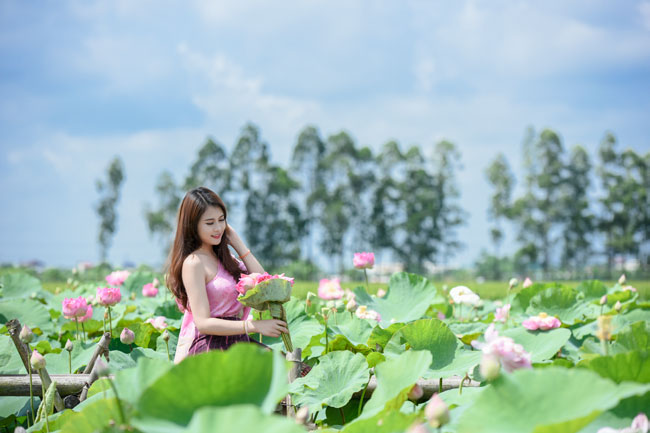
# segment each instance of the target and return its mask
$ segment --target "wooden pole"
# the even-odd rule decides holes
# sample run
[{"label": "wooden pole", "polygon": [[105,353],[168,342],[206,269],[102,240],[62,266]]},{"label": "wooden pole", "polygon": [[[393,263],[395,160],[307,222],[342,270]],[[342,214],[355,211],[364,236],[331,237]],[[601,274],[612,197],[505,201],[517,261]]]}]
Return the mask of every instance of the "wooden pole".
[{"label": "wooden pole", "polygon": [[[0,375],[0,396],[29,396],[29,375]],[[90,375],[77,374],[71,375],[52,375],[51,377],[57,384],[57,390],[61,396],[65,396],[80,393],[84,384],[88,381]],[[33,378],[34,395],[41,396],[41,378],[35,375]]]},{"label": "wooden pole", "polygon": [[[419,400],[420,402],[428,400],[435,393],[439,392],[439,379],[420,379],[416,382],[423,390],[423,395]],[[459,388],[462,377],[450,377],[452,378],[443,379],[442,384],[442,391]],[[364,399],[369,399],[377,387],[377,383],[376,376],[372,376],[369,383],[364,396]],[[480,386],[480,382],[465,379],[464,387],[476,387]],[[361,398],[362,391],[354,393],[353,398]]]},{"label": "wooden pole", "polygon": [[106,332],[102,337],[98,343],[92,356],[89,362],[84,369],[83,374],[90,374],[94,367],[96,361],[98,357],[103,353],[108,361],[109,345],[111,340],[111,336],[109,332]]},{"label": "wooden pole", "polygon": [[[30,356],[28,346],[20,340],[19,335],[22,328],[18,319],[12,319],[6,323],[6,326],[26,369],[29,373],[28,363],[30,362]],[[38,370],[41,382],[47,390],[52,381],[45,367],[42,369]],[[62,399],[57,390],[55,396],[54,405],[57,411],[63,411],[65,407]]]}]

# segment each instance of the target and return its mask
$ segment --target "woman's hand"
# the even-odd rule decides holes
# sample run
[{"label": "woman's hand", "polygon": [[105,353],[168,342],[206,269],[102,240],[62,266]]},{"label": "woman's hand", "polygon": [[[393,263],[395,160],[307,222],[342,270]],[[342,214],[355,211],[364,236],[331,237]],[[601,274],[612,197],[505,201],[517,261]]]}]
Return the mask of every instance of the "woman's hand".
[{"label": "woman's hand", "polygon": [[288,325],[284,321],[276,319],[272,319],[268,320],[257,320],[251,322],[248,328],[250,332],[258,333],[265,336],[274,337],[279,337],[281,334],[281,332],[289,333],[288,329]]},{"label": "woman's hand", "polygon": [[[226,237],[228,244],[232,246],[239,254],[241,250],[244,246],[243,242],[238,234],[230,224],[227,224],[226,231]],[[243,254],[243,250],[241,253]]]}]

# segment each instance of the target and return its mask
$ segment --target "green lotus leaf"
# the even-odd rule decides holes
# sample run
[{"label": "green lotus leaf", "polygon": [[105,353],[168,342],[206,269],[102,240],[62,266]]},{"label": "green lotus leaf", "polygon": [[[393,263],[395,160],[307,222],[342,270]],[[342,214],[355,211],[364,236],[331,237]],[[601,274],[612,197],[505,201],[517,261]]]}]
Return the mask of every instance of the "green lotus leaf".
[{"label": "green lotus leaf", "polygon": [[[304,301],[296,298],[292,297],[290,301],[284,304],[288,326],[294,348],[301,348],[306,357],[305,350],[309,345],[313,337],[324,333],[324,326],[315,319],[305,313],[304,305]],[[280,337],[275,338],[267,337],[263,337],[263,342],[272,348],[282,350],[284,349],[283,343]]]},{"label": "green lotus leaf", "polygon": [[369,418],[386,409],[393,409],[398,410],[407,398],[407,395],[411,387],[418,379],[424,375],[432,361],[432,356],[430,352],[423,350],[421,351],[409,350],[394,358],[388,359],[375,367],[375,374],[377,378],[377,386],[370,399],[365,405],[360,418]]},{"label": "green lotus leaf", "polygon": [[395,323],[386,328],[383,328],[377,325],[373,328],[366,345],[376,351],[378,345],[382,348],[379,350],[383,350],[384,348],[395,333],[405,325],[404,323]]},{"label": "green lotus leaf", "polygon": [[531,358],[532,362],[539,362],[550,359],[563,347],[570,337],[571,333],[568,329],[562,328],[558,328],[546,331],[530,331],[522,327],[518,327],[503,331],[499,335],[512,338],[516,343],[521,344],[526,351],[531,354]]},{"label": "green lotus leaf", "polygon": [[576,290],[564,287],[551,287],[540,292],[531,298],[526,313],[530,315],[536,315],[542,312],[558,317],[563,323],[570,325],[583,318],[591,314],[596,306],[586,303],[577,301],[578,293]]},{"label": "green lotus leaf", "polygon": [[622,329],[620,333],[618,334],[614,343],[611,348],[612,353],[620,353],[635,350],[650,350],[650,324],[646,321],[639,321],[631,324]]},{"label": "green lotus leaf", "polygon": [[630,383],[617,384],[586,369],[569,369],[558,367],[551,367],[542,369],[521,369],[509,374],[503,374],[480,394],[472,405],[462,413],[458,428],[459,433],[478,433],[489,432],[508,433],[549,432],[566,433],[576,432],[588,424],[602,412],[614,407],[623,399],[636,395],[641,395],[650,390],[650,385]]},{"label": "green lotus leaf", "polygon": [[518,310],[525,311],[530,304],[531,299],[539,293],[547,289],[549,286],[545,284],[539,283],[535,283],[527,288],[524,288],[517,293],[514,298],[512,304],[511,312]]},{"label": "green lotus leaf", "polygon": [[388,343],[384,352],[389,357],[395,357],[402,353],[406,350],[406,344],[410,349],[417,350],[425,350],[430,352],[432,356],[432,361],[429,368],[433,370],[440,369],[448,365],[453,361],[456,351],[460,344],[456,337],[446,324],[438,319],[422,319],[406,325],[396,332]]},{"label": "green lotus leaf", "polygon": [[364,355],[354,354],[348,351],[336,351],[320,357],[319,362],[306,377],[296,379],[290,386],[290,390],[294,395],[294,403],[300,406],[309,406],[311,412],[319,410],[324,406],[339,408],[347,404],[354,393],[361,390],[368,383],[369,371]]},{"label": "green lotus leaf", "polygon": [[[612,320],[613,336],[624,330],[627,325],[639,321],[650,321],[650,310],[639,309],[635,309],[623,314],[617,314],[612,316]],[[598,328],[597,320],[594,320],[586,324],[578,327],[572,330],[574,337],[578,339],[582,339],[589,335],[595,336]]]},{"label": "green lotus leaf", "polygon": [[26,370],[23,364],[15,345],[10,337],[6,335],[0,335],[0,374],[26,374]]},{"label": "green lotus leaf", "polygon": [[381,327],[388,327],[391,323],[402,322],[408,322],[422,318],[432,302],[443,299],[437,292],[435,286],[425,278],[418,275],[404,272],[399,272],[392,275],[390,279],[387,293],[383,298],[371,297],[361,286],[354,289],[357,304],[366,306],[370,309],[378,312],[381,316]]},{"label": "green lotus leaf", "polygon": [[585,295],[585,300],[591,300],[600,299],[604,295],[608,293],[608,289],[605,284],[598,280],[587,280],[582,282],[574,289]]},{"label": "green lotus leaf", "polygon": [[393,433],[406,431],[415,421],[420,415],[416,413],[411,413],[407,414],[399,411],[388,411],[381,412],[371,417],[363,419],[357,419],[345,426],[341,433],[365,433],[369,432],[378,433]]},{"label": "green lotus leaf", "polygon": [[33,293],[37,293],[38,296],[44,296],[49,297],[49,292],[44,291],[40,281],[36,278],[28,274],[20,272],[12,272],[0,276],[0,284],[2,296],[1,299],[18,298],[29,298]]},{"label": "green lotus leaf", "polygon": [[[188,357],[180,363],[163,374],[143,392],[137,404],[139,411],[145,416],[157,417],[180,424],[187,424],[196,410],[204,406],[223,406],[237,404],[257,404],[267,413],[272,412],[280,400],[287,392],[286,376],[287,372],[286,362],[277,351],[271,352],[252,344],[236,344],[227,351],[212,351]],[[179,390],[193,390],[183,393],[183,398],[179,400]]]},{"label": "green lotus leaf", "polygon": [[[130,274],[128,278],[124,282],[123,287],[125,292],[130,293],[135,293],[137,298],[145,298],[142,294],[142,289],[145,284],[153,282],[155,275],[150,271],[135,271]],[[127,293],[123,293],[124,296]]]},{"label": "green lotus leaf", "polygon": [[607,356],[600,356],[583,361],[578,364],[578,367],[584,367],[594,371],[602,377],[611,379],[617,383],[625,381],[632,381],[642,383],[650,383],[650,351],[634,351]]},{"label": "green lotus leaf", "polygon": [[244,305],[255,309],[259,311],[269,310],[269,303],[284,303],[289,301],[291,296],[291,285],[289,281],[281,279],[269,279],[258,284],[252,289],[247,291],[244,295],[239,297],[238,301]]},{"label": "green lotus leaf", "polygon": [[48,334],[54,332],[54,323],[52,322],[50,314],[46,307],[39,301],[28,298],[15,298],[11,299],[4,299],[0,301],[0,323],[4,324],[12,319],[18,319],[21,325],[26,325],[33,329],[38,327],[43,333]]},{"label": "green lotus leaf", "polygon": [[425,373],[424,377],[428,379],[447,378],[453,376],[459,376],[463,377],[466,373],[470,372],[480,363],[482,356],[482,351],[470,350],[460,348],[455,351],[453,358],[450,363],[436,369],[430,369]]},{"label": "green lotus leaf", "polygon": [[346,311],[332,315],[328,321],[329,329],[333,335],[339,334],[343,336],[354,345],[365,345],[372,333],[373,327],[367,320],[360,319]]}]

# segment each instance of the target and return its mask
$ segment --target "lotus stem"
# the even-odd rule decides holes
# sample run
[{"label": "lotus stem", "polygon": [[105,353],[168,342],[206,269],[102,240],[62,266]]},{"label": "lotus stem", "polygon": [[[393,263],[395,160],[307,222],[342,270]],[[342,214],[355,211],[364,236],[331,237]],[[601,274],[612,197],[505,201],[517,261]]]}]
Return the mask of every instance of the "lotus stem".
[{"label": "lotus stem", "polygon": [[79,324],[78,319],[79,318],[75,317],[76,329],[76,337],[80,342],[80,337]]},{"label": "lotus stem", "polygon": [[84,322],[81,322],[82,332],[82,338],[85,343],[87,340],[87,335],[85,329]]},{"label": "lotus stem", "polygon": [[369,284],[367,274],[367,270],[368,269],[364,268],[364,273],[366,284],[367,292],[369,292]]},{"label": "lotus stem", "polygon": [[168,360],[169,361],[171,361],[170,353],[169,348],[169,343],[166,339],[165,341],[167,354]]},{"label": "lotus stem", "polygon": [[[28,368],[29,377],[30,391],[30,401],[31,411],[32,421],[32,425],[34,424],[35,416],[34,410],[33,393],[32,371],[31,366],[31,362],[27,362]],[[27,418],[29,423],[29,415]],[[28,349],[28,354],[29,352],[29,347]]]},{"label": "lotus stem", "polygon": [[361,413],[364,400],[365,394],[371,378],[373,376],[369,375],[369,379],[364,388],[362,392],[358,408],[358,412],[357,417],[359,417]]},{"label": "lotus stem", "polygon": [[68,351],[69,357],[69,374],[71,374],[71,351]]},{"label": "lotus stem", "polygon": [[121,420],[121,424],[126,424],[126,422],[121,402],[120,401],[117,391],[112,379],[108,376],[108,381],[115,395],[117,405]]},{"label": "lotus stem", "polygon": [[113,338],[112,329],[112,324],[111,309],[109,305],[108,307],[109,323],[110,332],[111,338]]},{"label": "lotus stem", "polygon": [[47,408],[45,402],[45,397],[46,391],[43,379],[41,382],[42,386],[42,394],[41,405],[43,406],[43,410],[45,413],[46,429],[47,433],[49,433],[50,432],[48,414]]}]

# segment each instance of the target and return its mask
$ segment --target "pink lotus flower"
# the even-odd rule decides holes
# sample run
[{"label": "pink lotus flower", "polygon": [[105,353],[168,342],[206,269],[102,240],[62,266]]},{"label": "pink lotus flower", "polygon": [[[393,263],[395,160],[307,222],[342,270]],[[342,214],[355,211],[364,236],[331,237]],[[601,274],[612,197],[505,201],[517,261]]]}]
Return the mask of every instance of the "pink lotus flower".
[{"label": "pink lotus flower", "polygon": [[530,354],[526,352],[520,344],[516,344],[510,337],[500,337],[492,323],[485,332],[485,338],[486,342],[482,343],[477,340],[471,342],[472,346],[483,351],[483,356],[491,356],[499,360],[505,371],[510,372],[516,369],[523,368],[532,368],[531,358]]},{"label": "pink lotus flower", "polygon": [[318,295],[321,299],[328,300],[332,300],[341,299],[344,293],[344,292],[340,285],[340,281],[338,278],[330,279],[321,279],[319,283],[318,291]]},{"label": "pink lotus flower", "polygon": [[236,290],[242,295],[260,283],[267,280],[278,279],[282,279],[289,282],[293,286],[294,282],[294,278],[286,277],[284,273],[276,275],[271,275],[265,272],[264,274],[256,273],[246,274],[242,274],[239,281],[236,286]]},{"label": "pink lotus flower", "polygon": [[384,297],[386,294],[387,293],[386,290],[382,289],[378,289],[377,293],[377,297]]},{"label": "pink lotus flower", "polygon": [[634,287],[630,285],[627,285],[622,288],[623,291],[626,291],[637,292],[637,289]]},{"label": "pink lotus flower", "polygon": [[509,315],[510,307],[511,309],[511,304],[507,304],[502,307],[497,309],[495,314],[494,321],[505,323],[507,320]]},{"label": "pink lotus flower", "polygon": [[560,320],[553,316],[548,316],[546,313],[542,312],[535,316],[531,316],[530,318],[523,321],[522,324],[526,329],[534,331],[539,329],[543,331],[552,329],[557,328],[561,326]]},{"label": "pink lotus flower", "polygon": [[456,286],[450,290],[450,295],[454,303],[459,304],[474,305],[478,305],[480,301],[480,297],[470,289],[465,286]]},{"label": "pink lotus flower", "polygon": [[523,288],[527,288],[531,286],[533,284],[532,280],[528,277],[527,276],[522,285]]},{"label": "pink lotus flower", "polygon": [[649,421],[647,417],[644,413],[639,413],[633,420],[631,426],[621,429],[616,429],[608,427],[600,428],[597,433],[647,433],[650,428]]},{"label": "pink lotus flower", "polygon": [[96,297],[100,305],[107,307],[112,306],[119,302],[121,299],[121,293],[119,288],[111,287],[97,288],[97,295]]},{"label": "pink lotus flower", "polygon": [[367,306],[363,305],[357,308],[355,312],[356,316],[361,319],[368,319],[375,320],[378,322],[382,321],[381,320],[381,315],[377,312],[373,310],[367,308]]},{"label": "pink lotus flower", "polygon": [[121,270],[123,271],[115,271],[108,275],[105,278],[109,285],[114,286],[119,286],[123,284],[130,275],[130,272],[126,270]]},{"label": "pink lotus flower", "polygon": [[76,298],[65,298],[62,302],[62,309],[64,317],[68,319],[73,319],[83,317],[87,314],[88,304],[86,300],[83,296]]},{"label": "pink lotus flower", "polygon": [[423,396],[424,392],[421,386],[416,383],[415,386],[414,384],[408,394],[408,398],[409,400],[417,402]]},{"label": "pink lotus flower", "polygon": [[145,323],[151,323],[153,327],[160,331],[166,328],[168,325],[166,322],[166,317],[162,316],[155,316],[157,317],[151,318],[146,320]]},{"label": "pink lotus flower", "polygon": [[355,253],[353,259],[353,264],[355,268],[360,269],[372,269],[374,265],[375,257],[373,252],[361,252],[359,253]]},{"label": "pink lotus flower", "polygon": [[88,305],[87,307],[86,314],[82,317],[78,318],[78,322],[82,322],[80,323],[86,322],[92,318],[93,313],[93,309],[92,305]]},{"label": "pink lotus flower", "polygon": [[148,297],[154,297],[158,294],[158,290],[153,283],[148,283],[143,286],[142,291],[143,296]]}]

